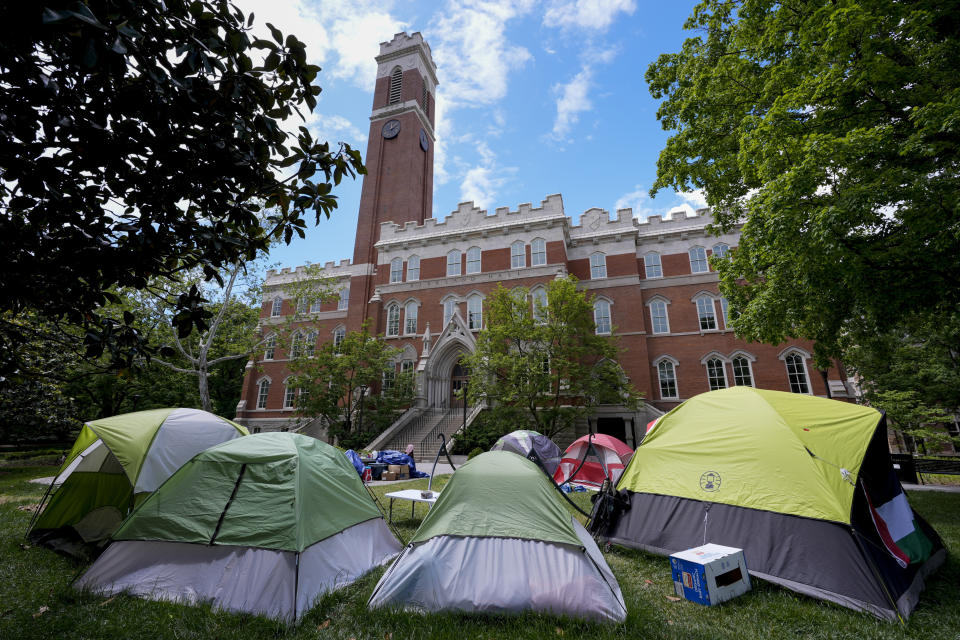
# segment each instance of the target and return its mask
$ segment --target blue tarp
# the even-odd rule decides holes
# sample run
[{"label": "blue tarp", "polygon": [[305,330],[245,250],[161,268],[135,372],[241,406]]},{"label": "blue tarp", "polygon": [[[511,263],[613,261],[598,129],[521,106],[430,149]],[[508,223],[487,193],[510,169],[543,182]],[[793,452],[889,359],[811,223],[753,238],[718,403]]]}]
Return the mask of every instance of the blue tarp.
[{"label": "blue tarp", "polygon": [[362,461],[359,455],[354,450],[350,449],[345,451],[345,455],[352,464],[357,471],[361,478],[363,478],[363,474],[366,467]]},{"label": "blue tarp", "polygon": [[412,458],[404,453],[394,450],[380,450],[377,456],[377,462],[390,465],[406,464],[409,468],[409,473],[411,478],[422,478],[429,477],[429,474],[423,472],[417,471],[416,466]]}]

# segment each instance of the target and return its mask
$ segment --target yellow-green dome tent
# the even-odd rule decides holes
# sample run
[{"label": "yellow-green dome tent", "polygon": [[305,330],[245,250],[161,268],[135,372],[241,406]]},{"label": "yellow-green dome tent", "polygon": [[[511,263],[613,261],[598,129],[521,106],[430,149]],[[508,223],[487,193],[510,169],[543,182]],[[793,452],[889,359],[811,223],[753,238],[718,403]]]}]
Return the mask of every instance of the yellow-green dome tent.
[{"label": "yellow-green dome tent", "polygon": [[744,549],[749,573],[800,592],[890,619],[910,615],[927,576],[941,564],[946,554],[937,533],[911,509],[890,462],[884,415],[869,407],[804,395],[742,387],[735,387],[694,396],[658,420],[638,447],[616,488],[627,491],[631,506],[613,524],[608,535],[612,541],[666,555],[709,542]]}]

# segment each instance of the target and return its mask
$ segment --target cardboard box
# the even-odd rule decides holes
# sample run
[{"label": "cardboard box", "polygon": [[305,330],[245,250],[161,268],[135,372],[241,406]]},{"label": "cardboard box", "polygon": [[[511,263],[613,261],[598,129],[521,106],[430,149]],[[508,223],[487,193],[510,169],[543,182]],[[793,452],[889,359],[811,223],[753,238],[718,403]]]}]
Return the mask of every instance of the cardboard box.
[{"label": "cardboard box", "polygon": [[388,465],[388,471],[396,474],[397,479],[404,478],[409,478],[409,465]]},{"label": "cardboard box", "polygon": [[387,481],[393,481],[397,479],[396,473],[388,471],[381,472],[381,479]]},{"label": "cardboard box", "polygon": [[679,552],[670,556],[671,571],[676,594],[688,600],[709,606],[715,605],[749,591],[751,587],[743,550],[714,544],[707,544],[702,546]]}]

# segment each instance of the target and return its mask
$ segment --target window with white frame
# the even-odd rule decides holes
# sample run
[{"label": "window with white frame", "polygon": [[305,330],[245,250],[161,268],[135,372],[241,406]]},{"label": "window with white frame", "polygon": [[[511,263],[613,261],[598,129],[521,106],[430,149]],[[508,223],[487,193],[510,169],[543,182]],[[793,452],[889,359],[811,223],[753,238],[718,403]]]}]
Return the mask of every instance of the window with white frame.
[{"label": "window with white frame", "polygon": [[605,254],[601,252],[595,252],[590,257],[591,279],[601,279],[607,277]]},{"label": "window with white frame", "polygon": [[710,391],[727,388],[727,385],[725,369],[723,360],[719,358],[712,358],[706,361],[706,365],[709,387]]},{"label": "window with white frame", "polygon": [[420,277],[420,258],[415,255],[408,257],[407,266],[407,281],[418,281]]},{"label": "window with white frame", "polygon": [[394,303],[389,305],[387,308],[387,327],[386,336],[398,336],[400,329],[400,308],[398,304]]},{"label": "window with white frame", "polygon": [[309,312],[312,313],[317,313],[321,311],[322,300],[318,298],[311,302]]},{"label": "window with white frame", "polygon": [[806,367],[803,357],[798,353],[794,352],[786,356],[785,361],[791,393],[809,394],[810,390],[808,382]]},{"label": "window with white frame", "polygon": [[390,267],[390,283],[398,283],[403,281],[403,262],[401,258],[398,257],[391,260]]},{"label": "window with white frame", "polygon": [[414,335],[417,333],[418,315],[418,304],[414,301],[409,301],[405,307],[405,316],[404,333],[408,335]]},{"label": "window with white frame", "polygon": [[345,329],[343,326],[339,326],[334,329],[333,333],[333,337],[334,353],[341,353],[341,346],[345,338]]},{"label": "window with white frame", "polygon": [[751,366],[750,361],[746,356],[735,356],[731,361],[734,379],[735,386],[754,386]]},{"label": "window with white frame", "polygon": [[454,249],[447,254],[447,263],[446,276],[457,276],[461,275],[461,251]]},{"label": "window with white frame", "polygon": [[712,246],[712,251],[713,255],[720,259],[725,259],[729,252],[729,246],[725,243],[719,243]]},{"label": "window with white frame", "polygon": [[466,273],[468,274],[481,273],[481,249],[478,247],[472,247],[467,250],[466,259]]},{"label": "window with white frame", "polygon": [[296,314],[306,314],[308,309],[308,299],[304,296],[301,297],[296,300]]},{"label": "window with white frame", "polygon": [[534,238],[531,242],[531,266],[538,266],[545,265],[547,261],[545,242],[544,238]]},{"label": "window with white frame", "polygon": [[663,277],[660,253],[651,251],[644,255],[645,275],[647,279],[655,278],[659,278]]},{"label": "window with white frame", "polygon": [[315,352],[317,341],[318,336],[318,332],[314,330],[309,332],[305,335],[304,350],[304,354],[309,357],[313,356]]},{"label": "window with white frame", "polygon": [[667,305],[667,301],[660,299],[656,299],[650,302],[651,323],[652,333],[657,334],[665,334],[670,332]]},{"label": "window with white frame", "polygon": [[278,297],[273,299],[272,303],[271,312],[271,317],[280,317],[282,310],[282,299]]},{"label": "window with white frame", "polygon": [[414,361],[410,359],[405,359],[401,361],[401,367],[400,369],[402,373],[408,372],[412,372],[414,367]]},{"label": "window with white frame", "polygon": [[545,289],[541,287],[537,287],[531,291],[533,318],[535,322],[542,323],[546,321],[547,317],[547,294]]},{"label": "window with white frame", "polygon": [[350,291],[349,287],[345,287],[339,292],[338,310],[342,311],[348,309],[349,301]]},{"label": "window with white frame", "polygon": [[717,328],[714,304],[713,298],[705,295],[696,299],[696,304],[699,321],[700,331],[714,330]]},{"label": "window with white frame", "polygon": [[720,300],[721,309],[724,326],[725,329],[729,328],[728,301],[725,297],[721,297]]},{"label": "window with white frame", "polygon": [[657,366],[661,399],[674,399],[678,398],[678,393],[675,366],[672,361],[664,359],[659,362]]},{"label": "window with white frame", "polygon": [[611,334],[610,303],[606,300],[600,299],[595,301],[594,308],[595,332],[598,334]]},{"label": "window with white frame", "polygon": [[525,243],[519,240],[511,243],[511,268],[515,269],[518,268],[522,268],[526,266]]},{"label": "window with white frame", "polygon": [[451,298],[443,301],[443,326],[445,327],[450,321],[456,311],[457,307],[457,301]]},{"label": "window with white frame", "polygon": [[696,246],[689,249],[689,259],[692,273],[699,273],[709,271],[709,266],[707,261],[706,250],[700,246]]},{"label": "window with white frame", "polygon": [[302,354],[304,336],[300,332],[296,332],[292,337],[289,355],[290,358],[299,358]]},{"label": "window with white frame", "polygon": [[284,397],[283,408],[288,409],[293,408],[295,404],[296,394],[296,388],[285,383]]},{"label": "window with white frame", "polygon": [[267,337],[265,344],[264,360],[274,360],[275,354],[277,343],[277,337],[275,334]]},{"label": "window with white frame", "polygon": [[396,374],[395,365],[391,362],[383,372],[381,393],[384,394],[392,390],[395,384]]},{"label": "window with white frame", "polygon": [[474,330],[478,330],[482,328],[482,297],[478,294],[474,294],[467,298],[467,319],[468,329]]},{"label": "window with white frame", "polygon": [[257,409],[266,409],[269,393],[271,381],[266,378],[260,381],[259,385],[257,403]]}]

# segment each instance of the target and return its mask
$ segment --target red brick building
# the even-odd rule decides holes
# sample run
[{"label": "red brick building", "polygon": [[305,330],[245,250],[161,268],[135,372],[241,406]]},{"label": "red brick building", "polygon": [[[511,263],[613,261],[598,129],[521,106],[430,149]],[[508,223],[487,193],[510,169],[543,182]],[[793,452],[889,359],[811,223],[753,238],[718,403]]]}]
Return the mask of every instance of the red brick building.
[{"label": "red brick building", "polygon": [[[717,238],[706,231],[712,220],[709,210],[637,221],[629,208],[611,215],[600,209],[589,209],[576,222],[565,212],[561,195],[550,195],[537,207],[526,204],[487,212],[465,202],[443,220],[432,218],[434,96],[437,80],[429,46],[418,33],[398,35],[381,45],[358,224],[353,261],[326,262],[323,273],[337,281],[341,299],[307,310],[320,334],[303,337],[320,342],[337,340],[369,318],[372,330],[403,351],[396,363],[398,370],[414,369],[417,376],[417,407],[412,413],[451,408],[452,391],[462,384],[459,356],[472,350],[484,320],[484,298],[498,285],[529,288],[533,297],[542,295],[547,281],[571,273],[594,299],[597,332],[616,336],[623,351],[620,362],[625,374],[649,404],[637,414],[616,406],[603,406],[578,432],[593,428],[622,438],[632,445],[644,422],[696,394],[736,384],[827,396],[829,387],[834,397],[847,395],[838,371],[823,373],[813,370],[810,343],[796,340],[777,346],[738,340],[728,327],[726,301],[719,295],[717,274],[709,268],[709,256],[728,252],[738,241],[736,230]],[[268,347],[249,364],[236,420],[256,430],[291,428],[296,390],[286,388],[285,351]],[[266,336],[293,311],[295,304],[283,287],[298,277],[298,269],[268,273],[261,321]],[[390,431],[406,436],[402,424]]]}]

